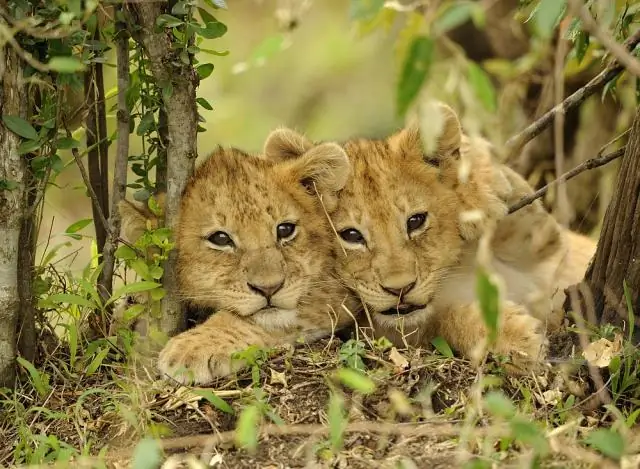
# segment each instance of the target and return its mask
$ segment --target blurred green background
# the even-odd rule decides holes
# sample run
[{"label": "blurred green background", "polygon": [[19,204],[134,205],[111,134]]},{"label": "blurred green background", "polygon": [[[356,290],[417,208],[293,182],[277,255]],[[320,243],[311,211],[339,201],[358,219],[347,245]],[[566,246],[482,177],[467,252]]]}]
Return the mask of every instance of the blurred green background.
[{"label": "blurred green background", "polygon": [[[208,131],[198,134],[199,162],[217,145],[234,146],[253,152],[260,151],[267,134],[277,126],[287,125],[305,133],[314,139],[344,139],[354,135],[381,136],[389,133],[403,124],[395,117],[394,96],[398,64],[393,52],[394,37],[381,30],[363,37],[359,35],[349,17],[349,3],[343,0],[325,0],[312,2],[306,9],[303,2],[291,2],[293,6],[302,6],[303,10],[287,9],[288,2],[245,0],[231,0],[228,10],[220,10],[216,17],[228,26],[228,33],[221,38],[205,42],[201,47],[230,52],[226,57],[202,53],[198,58],[202,62],[216,65],[212,75],[201,82],[197,94],[212,103],[213,111],[198,108],[206,122],[202,124]],[[68,226],[80,219],[91,217],[90,202],[75,165],[69,165],[47,193],[40,237],[40,251],[71,240],[63,233]],[[90,258],[90,246],[93,228],[91,224],[80,232],[87,237],[59,250],[60,267],[78,271],[85,267]],[[115,104],[115,68],[105,66],[105,88],[108,96],[107,111]],[[282,16],[288,14],[297,18],[297,26],[290,30],[283,26]],[[140,153],[140,138],[132,134],[130,140],[130,154]],[[108,112],[108,131],[111,135],[116,129],[115,112]],[[66,162],[73,157],[64,151],[61,155]],[[110,158],[115,154],[115,143],[110,146]],[[112,53],[109,58],[113,65],[114,58]]]}]

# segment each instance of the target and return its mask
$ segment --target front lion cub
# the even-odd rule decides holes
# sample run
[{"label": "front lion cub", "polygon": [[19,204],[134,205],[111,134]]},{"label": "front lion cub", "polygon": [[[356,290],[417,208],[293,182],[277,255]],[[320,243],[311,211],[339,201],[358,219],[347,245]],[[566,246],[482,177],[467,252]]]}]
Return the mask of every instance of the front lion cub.
[{"label": "front lion cub", "polygon": [[[334,143],[317,146],[303,158],[277,163],[233,149],[218,149],[202,164],[188,183],[182,198],[180,223],[176,231],[179,285],[182,298],[192,305],[215,309],[215,313],[202,324],[171,338],[159,355],[158,364],[160,371],[182,382],[205,383],[241,368],[244,364],[232,360],[230,355],[251,345],[268,346],[293,342],[300,337],[312,341],[331,334],[333,329],[346,325],[350,318],[344,311],[343,302],[348,309],[356,309],[353,301],[335,278],[331,230],[325,212],[335,209],[335,195],[346,183],[349,167],[345,152]],[[124,216],[131,218],[131,203],[121,208]],[[132,232],[131,220],[124,222]]]},{"label": "front lion cub", "polygon": [[[575,270],[567,273],[567,241],[561,228],[538,202],[507,217],[507,206],[531,190],[520,176],[493,161],[487,141],[463,135],[456,113],[445,105],[440,105],[442,128],[433,153],[425,155],[419,128],[410,127],[382,140],[355,139],[342,144],[351,164],[351,177],[338,196],[338,208],[330,215],[337,234],[336,259],[338,273],[347,286],[360,297],[370,313],[376,335],[384,335],[398,345],[426,345],[436,336],[442,336],[457,350],[468,356],[474,356],[478,345],[486,342],[487,332],[476,298],[476,264],[482,236],[489,229],[495,229],[490,248],[492,269],[501,275],[506,285],[502,295],[499,331],[492,352],[513,357],[511,372],[528,371],[546,351],[545,326],[552,321],[555,290],[559,279],[580,279],[587,265],[574,265]],[[272,132],[265,145],[266,156],[277,161],[305,158],[315,147],[313,142],[289,129]]]}]

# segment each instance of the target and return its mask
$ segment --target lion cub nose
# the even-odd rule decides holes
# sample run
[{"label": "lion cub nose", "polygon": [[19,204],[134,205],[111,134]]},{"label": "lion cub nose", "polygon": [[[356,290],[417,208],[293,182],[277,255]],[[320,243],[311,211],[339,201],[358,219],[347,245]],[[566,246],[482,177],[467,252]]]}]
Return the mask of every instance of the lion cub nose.
[{"label": "lion cub nose", "polygon": [[381,285],[382,289],[391,294],[395,296],[402,297],[400,296],[405,295],[414,288],[415,284],[415,281],[404,286],[399,288],[395,287],[391,287],[383,285]]},{"label": "lion cub nose", "polygon": [[270,285],[259,285],[248,283],[249,288],[253,291],[263,296],[268,299],[269,299],[284,286],[284,281],[280,281],[279,283]]}]

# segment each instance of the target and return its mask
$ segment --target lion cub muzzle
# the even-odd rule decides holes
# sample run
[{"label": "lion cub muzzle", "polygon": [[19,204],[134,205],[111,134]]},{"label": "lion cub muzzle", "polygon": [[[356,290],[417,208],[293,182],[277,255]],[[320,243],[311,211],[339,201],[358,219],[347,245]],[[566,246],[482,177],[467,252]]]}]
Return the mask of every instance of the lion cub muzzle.
[{"label": "lion cub muzzle", "polygon": [[278,294],[282,291],[285,286],[286,281],[285,270],[285,262],[282,253],[276,248],[267,248],[265,251],[253,250],[246,253],[245,258],[247,287],[249,291],[264,298],[264,305],[261,309],[272,307],[279,307]]}]

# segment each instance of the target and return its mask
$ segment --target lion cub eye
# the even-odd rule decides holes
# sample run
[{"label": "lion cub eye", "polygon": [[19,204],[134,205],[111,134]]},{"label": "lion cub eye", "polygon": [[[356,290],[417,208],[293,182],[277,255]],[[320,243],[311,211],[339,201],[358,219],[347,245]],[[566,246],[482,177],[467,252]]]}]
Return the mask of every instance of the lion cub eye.
[{"label": "lion cub eye", "polygon": [[217,231],[210,235],[207,239],[210,243],[220,247],[230,247],[234,246],[234,243],[230,236],[226,233],[221,231]]},{"label": "lion cub eye", "polygon": [[293,236],[296,230],[296,225],[292,223],[282,223],[277,226],[277,238],[280,240],[284,240],[289,238]]},{"label": "lion cub eye", "polygon": [[410,233],[419,229],[423,227],[427,219],[427,213],[421,213],[413,215],[407,219],[407,232]]},{"label": "lion cub eye", "polygon": [[340,237],[345,241],[350,243],[357,244],[364,244],[365,240],[361,232],[353,228],[348,228],[339,232]]}]

